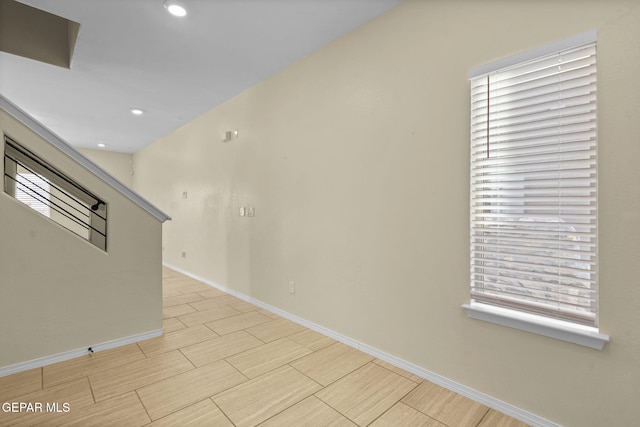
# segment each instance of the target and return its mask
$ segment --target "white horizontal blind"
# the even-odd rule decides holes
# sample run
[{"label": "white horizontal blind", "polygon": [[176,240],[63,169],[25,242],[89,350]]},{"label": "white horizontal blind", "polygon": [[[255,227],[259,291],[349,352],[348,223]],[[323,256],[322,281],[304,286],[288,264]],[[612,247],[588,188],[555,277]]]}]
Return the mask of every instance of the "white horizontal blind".
[{"label": "white horizontal blind", "polygon": [[50,217],[49,197],[50,191],[50,182],[41,176],[33,173],[25,172],[20,170],[16,177],[16,181],[15,198],[35,210],[48,217]]},{"label": "white horizontal blind", "polygon": [[596,43],[585,45],[535,59],[471,79],[471,301],[508,308],[589,326],[597,326],[596,157]]}]

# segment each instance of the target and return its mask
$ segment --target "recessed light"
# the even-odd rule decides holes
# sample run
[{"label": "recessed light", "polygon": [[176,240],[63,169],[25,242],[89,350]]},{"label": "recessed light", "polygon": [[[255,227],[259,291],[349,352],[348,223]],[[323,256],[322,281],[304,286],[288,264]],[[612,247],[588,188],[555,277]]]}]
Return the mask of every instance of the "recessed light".
[{"label": "recessed light", "polygon": [[179,2],[172,0],[169,0],[165,1],[164,6],[167,10],[167,11],[173,15],[178,17],[182,17],[186,16],[187,13],[185,7]]},{"label": "recessed light", "polygon": [[133,114],[138,116],[143,114],[145,112],[141,109],[137,108],[131,108],[130,111]]},{"label": "recessed light", "polygon": [[102,143],[98,143],[98,145],[97,143],[98,147],[102,148],[106,147],[106,144]]}]

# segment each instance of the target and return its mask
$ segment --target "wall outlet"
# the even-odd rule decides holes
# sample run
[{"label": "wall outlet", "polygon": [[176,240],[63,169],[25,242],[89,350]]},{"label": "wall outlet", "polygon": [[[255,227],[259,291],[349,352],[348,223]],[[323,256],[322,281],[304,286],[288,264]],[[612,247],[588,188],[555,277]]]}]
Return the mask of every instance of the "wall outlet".
[{"label": "wall outlet", "polygon": [[289,293],[291,294],[295,294],[295,282],[291,281],[289,283]]},{"label": "wall outlet", "polygon": [[182,195],[183,199],[187,199],[188,195],[188,194],[186,191],[182,193]]},{"label": "wall outlet", "polygon": [[239,216],[244,217],[246,216],[246,207],[240,207],[239,210]]},{"label": "wall outlet", "polygon": [[186,251],[182,251],[181,253],[181,257],[184,258],[186,258]]},{"label": "wall outlet", "polygon": [[255,208],[253,207],[248,207],[247,210],[247,216],[250,217],[254,217],[255,215]]}]

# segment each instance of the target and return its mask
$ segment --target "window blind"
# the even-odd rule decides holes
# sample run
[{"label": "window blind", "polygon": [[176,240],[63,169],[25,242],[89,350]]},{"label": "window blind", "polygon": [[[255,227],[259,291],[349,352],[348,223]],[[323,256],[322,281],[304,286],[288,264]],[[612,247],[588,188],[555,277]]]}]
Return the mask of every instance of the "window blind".
[{"label": "window blind", "polygon": [[35,210],[47,217],[50,217],[49,197],[50,191],[50,186],[49,181],[39,175],[22,171],[16,175],[16,183],[15,198]]},{"label": "window blind", "polygon": [[550,54],[486,74],[472,77],[471,84],[471,301],[517,310],[589,326],[597,326],[597,261],[596,76],[596,42]]}]

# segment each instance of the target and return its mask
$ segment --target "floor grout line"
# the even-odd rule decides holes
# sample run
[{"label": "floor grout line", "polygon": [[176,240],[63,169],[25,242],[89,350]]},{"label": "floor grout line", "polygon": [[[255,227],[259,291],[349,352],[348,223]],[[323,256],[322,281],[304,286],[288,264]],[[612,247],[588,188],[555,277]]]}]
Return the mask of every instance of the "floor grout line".
[{"label": "floor grout line", "polygon": [[236,425],[222,408],[217,404],[213,398],[213,396],[210,396],[208,399],[215,405],[230,423],[234,426],[236,426]]},{"label": "floor grout line", "polygon": [[96,399],[92,384],[91,383],[89,376],[88,374],[86,377],[92,397],[93,401],[94,404],[98,403]]},{"label": "floor grout line", "polygon": [[149,424],[155,421],[155,420],[152,419],[150,414],[143,402],[138,393],[138,390],[134,390],[134,392],[137,398],[148,417],[149,419],[149,423],[146,424]]},{"label": "floor grout line", "polygon": [[490,410],[491,409],[487,407],[487,409],[480,420],[476,426],[477,427],[481,426],[481,425],[483,421],[486,417],[488,414]]}]

